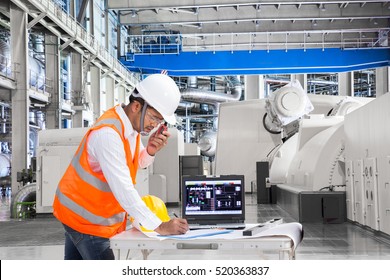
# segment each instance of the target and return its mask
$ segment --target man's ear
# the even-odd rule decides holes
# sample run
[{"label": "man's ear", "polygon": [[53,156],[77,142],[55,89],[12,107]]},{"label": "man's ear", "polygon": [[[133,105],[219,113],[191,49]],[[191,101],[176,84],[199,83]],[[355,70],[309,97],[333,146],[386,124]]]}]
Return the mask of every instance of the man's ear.
[{"label": "man's ear", "polygon": [[142,104],[140,102],[136,101],[135,100],[132,104],[132,108],[131,106],[133,112],[137,113],[142,110]]}]

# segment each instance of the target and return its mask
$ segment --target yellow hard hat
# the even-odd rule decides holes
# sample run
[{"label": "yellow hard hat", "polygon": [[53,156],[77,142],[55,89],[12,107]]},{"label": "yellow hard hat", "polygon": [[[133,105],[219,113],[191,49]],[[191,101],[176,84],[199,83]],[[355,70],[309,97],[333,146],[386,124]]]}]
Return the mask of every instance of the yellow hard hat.
[{"label": "yellow hard hat", "polygon": [[[146,195],[142,197],[142,199],[146,205],[162,222],[166,222],[170,220],[170,218],[168,214],[168,211],[164,202],[159,198],[155,196],[151,195]],[[141,225],[141,229],[144,231],[153,231],[147,229],[142,226]]]}]

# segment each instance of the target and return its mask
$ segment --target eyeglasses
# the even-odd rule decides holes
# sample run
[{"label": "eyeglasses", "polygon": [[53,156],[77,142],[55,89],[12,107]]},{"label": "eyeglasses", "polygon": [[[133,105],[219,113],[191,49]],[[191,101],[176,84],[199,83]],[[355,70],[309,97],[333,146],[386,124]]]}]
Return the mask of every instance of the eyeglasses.
[{"label": "eyeglasses", "polygon": [[152,115],[149,111],[145,112],[147,113],[149,119],[154,123],[158,125],[159,124],[163,123],[164,121],[164,119],[161,119],[157,117]]}]

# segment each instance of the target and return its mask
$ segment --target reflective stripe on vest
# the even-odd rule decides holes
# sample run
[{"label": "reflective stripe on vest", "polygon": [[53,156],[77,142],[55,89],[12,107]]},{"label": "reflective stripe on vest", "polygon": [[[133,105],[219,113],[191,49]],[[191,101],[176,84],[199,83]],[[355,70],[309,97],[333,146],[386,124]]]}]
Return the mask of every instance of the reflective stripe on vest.
[{"label": "reflective stripe on vest", "polygon": [[[100,190],[100,191],[107,192],[111,192],[111,190],[107,182],[104,182],[90,174],[81,166],[80,161],[81,156],[83,151],[84,151],[86,140],[87,142],[87,137],[84,137],[84,138],[81,143],[80,148],[76,154],[75,155],[71,162],[72,165],[75,169],[77,173],[84,181]],[[122,126],[119,120],[115,119],[106,119],[98,122],[93,126],[96,127],[112,124],[113,124],[122,136],[123,134]]]},{"label": "reflective stripe on vest", "polygon": [[81,154],[85,147],[85,145],[87,138],[84,138],[81,144],[79,151],[75,155],[71,162],[72,165],[75,169],[77,173],[84,181],[93,186],[101,191],[106,192],[111,192],[111,190],[107,182],[104,182],[94,176],[86,171],[81,165],[80,162]]},{"label": "reflective stripe on vest", "polygon": [[72,210],[74,212],[80,216],[94,224],[96,224],[104,226],[110,226],[119,223],[123,221],[125,217],[125,212],[119,213],[110,217],[106,218],[96,215],[95,215],[79,205],[60,192],[59,188],[57,188],[56,194],[61,204]]},{"label": "reflective stripe on vest", "polygon": [[[124,230],[126,224],[125,217],[125,212],[116,200],[102,172],[97,173],[92,171],[87,161],[88,154],[86,145],[89,136],[92,131],[105,127],[111,127],[119,133],[124,145],[127,163],[131,174],[130,175],[135,185],[136,170],[138,169],[138,160],[140,137],[137,136],[134,160],[133,159],[130,147],[128,140],[124,138],[124,127],[114,107],[105,113],[97,123],[86,134],[80,144],[68,168],[60,182],[56,192],[53,214],[61,221],[74,229],[84,233],[105,237],[109,237],[117,232]],[[95,202],[85,196],[85,191],[89,188],[91,192],[96,189],[95,195],[99,197]],[[104,202],[108,206],[107,213],[99,211],[99,205]],[[106,213],[108,217],[103,214]]]}]

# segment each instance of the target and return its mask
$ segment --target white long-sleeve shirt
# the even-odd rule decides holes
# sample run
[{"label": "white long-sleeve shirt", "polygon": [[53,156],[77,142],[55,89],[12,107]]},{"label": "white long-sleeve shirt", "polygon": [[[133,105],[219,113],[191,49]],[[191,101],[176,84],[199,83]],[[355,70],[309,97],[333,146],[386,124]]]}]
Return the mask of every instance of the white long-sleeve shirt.
[{"label": "white long-sleeve shirt", "polygon": [[[91,132],[88,141],[87,149],[88,153],[88,161],[93,171],[98,172],[102,171],[115,197],[126,212],[145,227],[149,229],[155,229],[161,224],[161,220],[153,213],[149,209],[142,200],[135,188],[132,182],[129,169],[127,165],[123,142],[117,132],[108,127],[105,127]],[[136,140],[138,133],[133,128],[126,114],[121,106],[116,106],[116,110],[124,125],[124,136],[129,142],[133,158],[136,145]],[[153,163],[154,157],[149,155],[143,145],[140,142],[139,168],[144,168]]]}]

